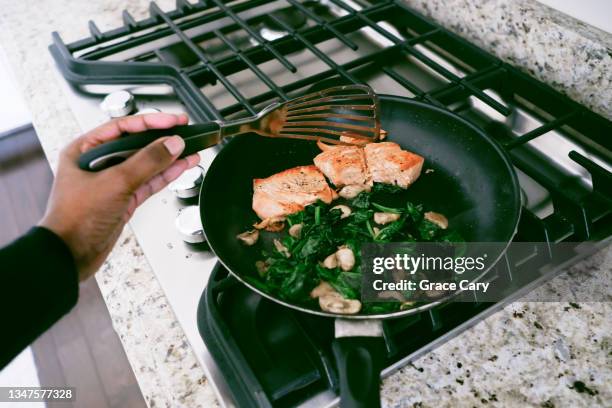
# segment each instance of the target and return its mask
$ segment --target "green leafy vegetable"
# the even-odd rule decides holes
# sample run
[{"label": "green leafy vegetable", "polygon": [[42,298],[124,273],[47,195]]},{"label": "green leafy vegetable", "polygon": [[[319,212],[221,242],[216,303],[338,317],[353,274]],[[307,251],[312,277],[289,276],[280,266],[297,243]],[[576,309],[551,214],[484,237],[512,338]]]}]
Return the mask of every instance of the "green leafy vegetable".
[{"label": "green leafy vegetable", "polygon": [[365,192],[367,191],[363,191],[357,195],[350,203],[350,206],[359,209],[368,209],[370,205],[370,201],[371,193]]},{"label": "green leafy vegetable", "polygon": [[[289,257],[276,250],[262,251],[262,260],[266,268],[265,273],[249,276],[248,281],[260,289],[286,300],[301,304],[314,304],[309,293],[322,281],[328,282],[342,297],[349,299],[360,299],[362,275],[360,268],[360,251],[362,244],[369,242],[407,242],[426,241],[461,242],[462,238],[456,231],[444,230],[437,225],[425,219],[423,206],[408,201],[398,206],[398,193],[405,191],[398,187],[382,184],[375,184],[370,192],[362,192],[353,199],[342,203],[351,207],[351,214],[343,219],[341,210],[332,208],[335,204],[330,205],[320,201],[307,206],[304,210],[286,217],[288,226],[302,224],[301,234],[298,239],[285,234],[279,239],[289,252]],[[324,259],[337,251],[339,246],[348,246],[355,256],[355,266],[349,271],[344,271],[339,268],[324,268],[321,263]],[[402,302],[375,302],[362,304],[362,313],[384,313],[401,310]],[[385,225],[375,225],[373,218],[374,212],[386,212],[400,214],[400,218]],[[393,194],[393,206],[384,205],[384,195]]]},{"label": "green leafy vegetable", "polygon": [[395,194],[405,191],[400,187],[395,185],[380,183],[374,183],[374,184],[372,188],[372,193],[378,194],[381,193]]},{"label": "green leafy vegetable", "polygon": [[347,272],[340,272],[334,281],[329,281],[333,288],[340,293],[344,298],[351,299],[360,299],[361,283],[362,277],[361,273]]},{"label": "green leafy vegetable", "polygon": [[372,207],[380,211],[385,212],[400,214],[404,211],[403,210],[399,208],[394,208],[381,205],[377,203],[372,203]]},{"label": "green leafy vegetable", "polygon": [[418,225],[417,229],[421,238],[426,241],[430,241],[438,234],[441,229],[438,225],[425,219],[423,219]]},{"label": "green leafy vegetable", "polygon": [[375,241],[380,242],[391,242],[393,239],[398,237],[402,233],[406,218],[400,218],[400,219],[387,225],[379,231],[375,238]]}]

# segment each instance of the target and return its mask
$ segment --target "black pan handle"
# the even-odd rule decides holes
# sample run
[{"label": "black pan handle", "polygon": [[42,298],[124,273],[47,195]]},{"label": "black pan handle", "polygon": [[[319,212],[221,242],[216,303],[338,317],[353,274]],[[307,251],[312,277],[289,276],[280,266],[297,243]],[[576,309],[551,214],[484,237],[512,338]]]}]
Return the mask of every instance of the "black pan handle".
[{"label": "black pan handle", "polygon": [[385,360],[386,350],[384,337],[341,337],[334,340],[332,346],[339,372],[340,386],[340,408],[380,408],[380,374]]},{"label": "black pan handle", "polygon": [[214,122],[203,124],[178,126],[167,129],[158,129],[148,130],[143,132],[124,135],[115,140],[105,143],[90,150],[84,153],[79,157],[78,164],[81,169],[89,171],[98,171],[110,167],[123,161],[141,149],[159,138],[172,135],[177,135],[182,137],[185,141],[185,148],[180,157],[184,157],[197,152],[218,143],[220,139],[220,125]]}]

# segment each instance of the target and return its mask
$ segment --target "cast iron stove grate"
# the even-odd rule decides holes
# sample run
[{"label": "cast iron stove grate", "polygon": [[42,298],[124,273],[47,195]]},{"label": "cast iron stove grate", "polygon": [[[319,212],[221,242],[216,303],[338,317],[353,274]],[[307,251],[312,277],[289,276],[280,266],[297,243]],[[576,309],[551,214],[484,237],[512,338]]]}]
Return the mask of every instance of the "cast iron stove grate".
[{"label": "cast iron stove grate", "polygon": [[[90,37],[66,45],[56,32],[50,49],[64,77],[77,87],[89,84],[168,84],[196,122],[250,115],[273,101],[286,100],[324,82],[369,83],[377,90],[374,73],[411,97],[454,111],[486,130],[507,150],[518,172],[525,199],[516,241],[544,242],[549,251],[506,255],[488,277],[513,283],[507,302],[534,286],[546,274],[533,271],[544,270],[553,271],[575,262],[584,252],[555,253],[552,244],[559,242],[610,241],[612,234],[612,146],[612,123],[406,7],[399,1],[328,0],[323,2],[290,0],[201,1],[194,3],[178,0],[176,9],[167,13],[151,2],[150,17],[138,22],[124,11],[122,27],[103,33],[90,21]],[[201,300],[198,316],[201,333],[240,406],[293,406],[324,390],[335,390],[337,380],[329,349],[332,335],[332,322],[315,316],[307,316],[275,305],[242,287],[218,265]],[[389,347],[387,374],[502,306],[495,303],[458,303],[443,305],[415,316],[384,323]],[[566,172],[534,147],[540,139],[562,137],[574,145],[562,159],[572,162],[579,174]],[[335,61],[324,48],[331,40],[356,53],[353,58]],[[294,57],[304,51],[324,67],[318,71],[305,73]],[[357,39],[366,32],[382,39],[383,47],[365,49]],[[260,92],[247,94],[238,76],[244,72],[261,85]],[[513,127],[518,111],[537,119],[536,124],[519,130]],[[532,186],[549,197],[544,209],[532,204]],[[231,103],[219,103],[213,93],[231,94]],[[416,78],[414,68],[427,73],[430,82]],[[412,72],[398,61],[411,61]]]}]

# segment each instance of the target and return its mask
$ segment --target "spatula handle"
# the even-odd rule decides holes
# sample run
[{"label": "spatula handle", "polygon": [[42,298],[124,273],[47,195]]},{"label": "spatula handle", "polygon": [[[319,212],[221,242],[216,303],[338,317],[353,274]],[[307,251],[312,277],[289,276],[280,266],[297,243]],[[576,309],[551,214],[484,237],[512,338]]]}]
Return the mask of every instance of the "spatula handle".
[{"label": "spatula handle", "polygon": [[203,124],[178,126],[167,129],[155,129],[137,133],[124,135],[115,140],[105,143],[90,150],[84,153],[79,157],[78,164],[81,169],[89,171],[99,171],[105,169],[121,162],[152,142],[162,137],[176,135],[182,137],[185,141],[185,148],[180,157],[184,157],[214,145],[218,143],[220,139],[220,124],[214,122]]}]

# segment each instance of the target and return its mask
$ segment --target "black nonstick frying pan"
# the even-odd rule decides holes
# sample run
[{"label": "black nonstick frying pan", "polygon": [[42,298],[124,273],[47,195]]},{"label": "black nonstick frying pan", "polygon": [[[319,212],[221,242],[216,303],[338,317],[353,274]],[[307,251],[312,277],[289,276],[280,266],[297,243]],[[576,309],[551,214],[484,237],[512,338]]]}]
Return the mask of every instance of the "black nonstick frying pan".
[{"label": "black nonstick frying pan", "polygon": [[[312,164],[312,159],[320,152],[315,143],[300,140],[270,139],[248,134],[233,138],[220,152],[208,170],[200,194],[200,212],[206,237],[211,248],[230,272],[253,290],[278,303],[309,313],[320,314],[336,318],[336,340],[333,346],[339,371],[341,392],[341,405],[348,407],[380,406],[379,386],[380,372],[386,354],[381,319],[400,317],[419,312],[436,304],[434,303],[412,309],[381,315],[337,315],[289,303],[259,290],[246,282],[244,276],[255,276],[254,262],[260,258],[261,246],[246,247],[236,239],[236,235],[246,230],[257,219],[251,208],[253,179],[266,177],[294,166]],[[458,230],[467,241],[509,243],[515,234],[519,219],[521,206],[518,181],[511,164],[503,150],[483,132],[458,116],[445,110],[401,97],[380,96],[381,127],[388,132],[388,140],[425,157],[424,169],[432,169],[407,190],[406,197],[448,217],[451,225]],[[503,255],[500,249],[495,259]],[[264,240],[263,245],[271,245]]]}]

